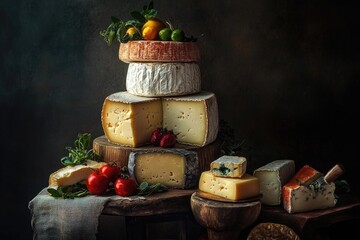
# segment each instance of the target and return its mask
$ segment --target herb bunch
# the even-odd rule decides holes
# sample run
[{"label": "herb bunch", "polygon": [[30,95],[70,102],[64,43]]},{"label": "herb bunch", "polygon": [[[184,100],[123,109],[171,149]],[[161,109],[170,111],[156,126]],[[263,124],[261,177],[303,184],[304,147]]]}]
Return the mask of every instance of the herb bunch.
[{"label": "herb bunch", "polygon": [[90,194],[90,193],[87,188],[86,184],[78,183],[75,184],[66,186],[59,186],[57,189],[53,188],[48,188],[47,190],[50,195],[55,198],[71,199],[84,197]]},{"label": "herb bunch", "polygon": [[93,149],[90,149],[91,141],[91,134],[89,133],[82,133],[84,134],[79,133],[76,140],[74,144],[75,148],[70,147],[66,147],[66,149],[69,153],[68,156],[61,158],[62,165],[69,166],[83,164],[87,159],[93,160],[97,158],[97,156],[93,151]]}]

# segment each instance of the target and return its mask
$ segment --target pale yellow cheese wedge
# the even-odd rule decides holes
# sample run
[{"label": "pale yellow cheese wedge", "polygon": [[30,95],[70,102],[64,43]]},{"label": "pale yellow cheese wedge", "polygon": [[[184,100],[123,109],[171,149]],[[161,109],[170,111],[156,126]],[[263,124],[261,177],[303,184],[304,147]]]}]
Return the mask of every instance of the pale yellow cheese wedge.
[{"label": "pale yellow cheese wedge", "polygon": [[221,197],[236,201],[238,200],[250,198],[259,195],[259,183],[257,178],[245,173],[242,178],[230,178],[220,177],[214,176],[210,171],[202,172],[199,183],[199,189],[204,192],[210,193]]},{"label": "pale yellow cheese wedge", "polygon": [[67,166],[58,170],[50,175],[49,180],[49,187],[52,188],[57,188],[60,186],[66,186],[75,184],[82,181],[86,180],[90,174],[97,170],[102,166],[106,164],[105,162],[98,162],[91,160],[87,160],[84,164],[71,166]]}]

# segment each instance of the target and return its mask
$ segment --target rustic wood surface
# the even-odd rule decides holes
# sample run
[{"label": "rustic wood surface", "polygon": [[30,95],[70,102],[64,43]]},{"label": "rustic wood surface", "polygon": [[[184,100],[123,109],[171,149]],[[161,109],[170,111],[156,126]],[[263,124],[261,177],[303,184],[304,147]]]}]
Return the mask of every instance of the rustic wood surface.
[{"label": "rustic wood surface", "polygon": [[222,239],[238,239],[242,230],[255,222],[261,210],[261,205],[260,201],[255,201],[243,203],[220,202],[203,198],[194,193],[191,197],[191,206],[193,214],[197,222],[203,227],[207,228],[208,236],[209,240]]},{"label": "rustic wood surface", "polygon": [[[128,166],[128,157],[131,152],[138,150],[157,149],[160,147],[155,147],[150,145],[136,148],[122,146],[111,143],[107,140],[106,136],[101,136],[94,139],[93,146],[94,152],[100,155],[100,160],[106,162],[115,162],[119,166]],[[178,148],[196,151],[198,155],[200,172],[205,171],[210,169],[210,163],[217,158],[220,151],[221,140],[218,140],[208,145],[203,147],[179,144],[176,144],[174,148]]]},{"label": "rustic wood surface", "polygon": [[261,222],[272,222],[277,223],[284,224],[290,227],[298,234],[302,237],[310,236],[317,229],[329,227],[333,224],[349,220],[360,219],[360,201],[358,196],[350,195],[342,195],[339,200],[335,207],[307,212],[290,214],[285,211],[282,206],[269,206],[263,205],[261,211],[258,221]]},{"label": "rustic wood surface", "polygon": [[251,197],[251,198],[236,200],[229,199],[218,196],[210,193],[204,192],[200,190],[198,190],[197,192],[196,190],[196,195],[202,198],[223,202],[227,202],[240,203],[250,202],[255,201],[260,199],[262,195],[260,194],[257,196]]},{"label": "rustic wood surface", "polygon": [[108,202],[105,206],[102,213],[111,215],[132,216],[153,216],[165,214],[180,213],[191,213],[190,202],[190,196],[198,189],[188,189],[184,190],[176,189],[172,189],[165,192],[153,194],[145,197],[145,199],[127,200],[116,200]]}]

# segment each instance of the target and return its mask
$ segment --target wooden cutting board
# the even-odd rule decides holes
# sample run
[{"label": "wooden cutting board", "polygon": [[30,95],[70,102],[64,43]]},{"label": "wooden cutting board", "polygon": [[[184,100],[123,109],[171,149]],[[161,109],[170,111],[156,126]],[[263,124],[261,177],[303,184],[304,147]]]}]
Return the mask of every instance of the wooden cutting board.
[{"label": "wooden cutting board", "polygon": [[[100,155],[101,161],[108,162],[114,162],[120,167],[128,165],[128,157],[131,152],[138,150],[146,150],[157,149],[161,148],[150,145],[136,148],[122,146],[111,143],[107,140],[106,135],[95,138],[93,142],[93,146],[94,152]],[[210,163],[216,159],[220,151],[221,140],[218,140],[208,145],[203,147],[180,144],[176,144],[173,148],[178,148],[196,151],[198,155],[200,168],[200,172],[206,171],[210,169]]]}]

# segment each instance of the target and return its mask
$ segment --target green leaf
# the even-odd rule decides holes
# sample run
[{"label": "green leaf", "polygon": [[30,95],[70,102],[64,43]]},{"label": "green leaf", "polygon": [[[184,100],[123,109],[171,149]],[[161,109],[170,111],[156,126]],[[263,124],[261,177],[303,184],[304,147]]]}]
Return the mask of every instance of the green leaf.
[{"label": "green leaf", "polygon": [[69,166],[74,165],[74,164],[71,158],[67,156],[62,158],[61,159],[61,163],[66,166]]},{"label": "green leaf", "polygon": [[57,198],[62,197],[62,193],[61,195],[56,189],[52,188],[48,188],[47,190],[49,194],[53,197]]},{"label": "green leaf", "polygon": [[136,11],[132,11],[131,14],[132,17],[142,23],[145,23],[146,21],[146,19],[140,12]]},{"label": "green leaf", "polygon": [[147,182],[143,182],[139,185],[139,189],[142,190],[146,189],[149,185]]}]

